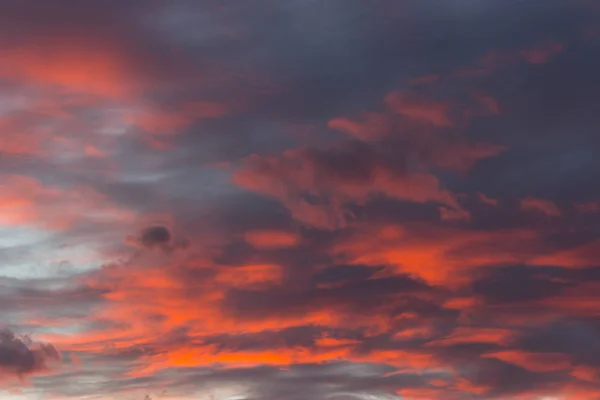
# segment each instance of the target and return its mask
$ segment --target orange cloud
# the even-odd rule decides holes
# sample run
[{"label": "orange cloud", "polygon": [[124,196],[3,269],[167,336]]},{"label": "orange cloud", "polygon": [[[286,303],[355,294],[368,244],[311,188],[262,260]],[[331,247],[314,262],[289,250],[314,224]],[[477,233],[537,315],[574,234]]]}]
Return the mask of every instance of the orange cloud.
[{"label": "orange cloud", "polygon": [[246,265],[214,269],[200,266],[182,271],[174,267],[157,269],[130,266],[126,268],[116,267],[102,270],[98,278],[93,277],[86,282],[90,287],[106,290],[105,300],[110,307],[100,310],[93,316],[93,320],[115,322],[114,328],[68,336],[56,335],[46,335],[47,339],[67,350],[100,351],[110,343],[114,348],[124,348],[137,344],[144,344],[147,340],[161,335],[176,327],[188,327],[190,335],[200,336],[225,333],[258,332],[265,330],[278,330],[286,327],[307,324],[335,324],[336,316],[329,314],[324,310],[318,309],[303,316],[290,315],[259,320],[228,315],[223,312],[222,303],[226,290],[233,288],[264,288],[279,284],[281,277],[281,268],[273,265]]},{"label": "orange cloud", "polygon": [[582,365],[579,365],[572,368],[571,375],[583,381],[591,382],[596,383],[600,383],[600,368]]},{"label": "orange cloud", "polygon": [[282,268],[276,265],[245,265],[243,266],[237,266],[233,268],[221,269],[219,271],[215,278],[215,282],[225,284],[231,287],[238,287],[275,284],[280,283],[282,276]]},{"label": "orange cloud", "polygon": [[283,231],[271,230],[259,230],[247,232],[244,236],[245,241],[257,248],[263,249],[280,248],[293,247],[300,243],[300,237],[293,233]]},{"label": "orange cloud", "polygon": [[[406,173],[394,171],[384,163],[374,158],[369,160],[372,155],[366,155],[365,165],[358,167],[366,169],[353,175],[351,170],[346,171],[340,170],[334,165],[329,165],[328,154],[317,150],[302,148],[287,151],[280,157],[260,157],[255,155],[247,158],[242,167],[235,172],[233,179],[237,185],[280,200],[289,208],[296,219],[311,225],[330,228],[347,225],[347,213],[344,209],[345,204],[349,202],[364,203],[372,196],[383,194],[389,197],[422,203],[431,202],[438,203],[454,210],[461,208],[453,194],[442,188],[438,178],[431,174],[422,172]],[[322,206],[310,204],[301,196],[304,192],[328,198],[329,204]],[[337,156],[334,151],[332,158],[333,163]]]},{"label": "orange cloud", "polygon": [[393,335],[393,339],[398,341],[402,341],[418,339],[424,339],[433,337],[435,333],[432,327],[426,326],[419,326],[421,327],[407,329],[397,332]]},{"label": "orange cloud", "polygon": [[155,356],[149,356],[141,367],[133,370],[127,375],[134,377],[148,376],[166,368],[186,368],[204,366],[208,367],[221,364],[229,368],[239,368],[261,366],[274,366],[285,367],[295,364],[303,364],[318,363],[348,358],[349,353],[347,349],[326,347],[318,347],[311,349],[303,347],[292,348],[282,346],[278,348],[251,351],[245,350],[230,351],[225,349],[220,349],[215,346],[195,346],[197,347],[172,349],[171,351]]},{"label": "orange cloud", "polygon": [[487,343],[504,345],[508,345],[514,338],[514,332],[508,329],[486,328],[479,328],[459,327],[446,337],[429,343],[428,346],[450,346],[459,344],[478,343]]},{"label": "orange cloud", "polygon": [[80,43],[72,42],[27,44],[20,46],[0,49],[3,62],[0,68],[0,76],[16,78],[45,85],[59,86],[73,91],[113,97],[130,95],[134,89],[136,83],[128,67],[129,61],[114,46],[98,43],[94,45]]},{"label": "orange cloud", "polygon": [[330,252],[335,255],[342,255],[349,261],[356,264],[379,265],[390,265],[400,271],[416,275],[429,282],[451,286],[469,279],[469,271],[484,265],[507,263],[516,263],[529,256],[526,251],[514,251],[521,247],[523,243],[536,243],[537,237],[534,232],[511,230],[496,232],[474,232],[451,228],[442,228],[425,224],[394,229],[384,226],[363,227],[362,232],[335,245]]},{"label": "orange cloud", "polygon": [[[242,316],[232,314],[222,306],[228,290],[241,288],[261,290],[281,286],[285,266],[270,264],[213,265],[209,259],[193,259],[175,255],[176,259],[166,260],[157,268],[149,268],[139,263],[105,269],[87,282],[98,290],[102,287],[106,303],[89,317],[88,322],[112,321],[108,328],[71,335],[47,336],[63,349],[94,354],[118,354],[147,346],[149,352],[141,352],[136,364],[127,373],[127,377],[149,376],[165,369],[205,367],[236,368],[266,365],[285,368],[294,363],[320,363],[335,360],[366,363],[386,363],[401,372],[447,371],[450,376],[461,369],[441,356],[447,347],[477,343],[507,347],[503,350],[483,354],[483,358],[495,358],[537,372],[561,371],[569,357],[564,355],[540,356],[508,349],[519,332],[517,327],[501,328],[470,326],[456,326],[448,335],[438,336],[435,325],[422,316],[405,313],[391,317],[397,308],[396,303],[372,308],[366,316],[336,304],[332,296],[328,302],[318,302],[305,312],[299,313],[282,303],[282,314]],[[504,232],[500,235],[480,232],[464,232],[457,229],[440,230],[390,225],[369,231],[369,225],[362,227],[363,235],[350,239],[329,253],[335,259],[343,253],[345,262],[367,255],[365,262],[370,265],[377,255],[389,256],[385,252],[394,252],[394,258],[382,264],[399,266],[385,270],[381,273],[393,275],[400,271],[407,271],[415,275],[430,277],[431,281],[450,288],[456,272],[483,262],[497,263],[505,249],[483,256],[475,252],[459,256],[452,249],[471,243],[501,243],[510,238],[519,242],[527,237],[527,233]],[[228,335],[260,334],[305,326],[323,326],[329,329],[357,329],[369,338],[385,334],[396,344],[419,340],[430,341],[416,349],[378,349],[362,350],[364,340],[322,335],[305,345],[289,345],[282,339],[269,339],[257,349],[207,343],[207,338]],[[441,380],[431,384],[435,392],[401,391],[409,395],[418,396],[427,393],[440,393],[439,389],[483,394],[493,388],[452,375],[447,381]],[[439,299],[446,309],[461,310],[483,306],[475,299],[458,297],[447,300]],[[184,328],[185,336],[179,341],[165,340],[171,331]],[[435,295],[419,294],[419,299],[434,301]],[[264,233],[269,240],[273,231],[249,231]],[[495,315],[493,310],[489,310],[492,319]],[[543,364],[553,361],[552,367]],[[442,271],[449,266],[449,272]]]}]

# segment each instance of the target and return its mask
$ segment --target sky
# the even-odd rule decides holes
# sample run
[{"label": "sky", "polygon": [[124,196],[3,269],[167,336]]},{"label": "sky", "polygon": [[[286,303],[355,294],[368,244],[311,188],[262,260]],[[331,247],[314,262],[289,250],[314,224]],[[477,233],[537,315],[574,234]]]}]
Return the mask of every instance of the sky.
[{"label": "sky", "polygon": [[600,400],[600,79],[600,0],[171,0],[0,0],[0,398],[10,400]]}]

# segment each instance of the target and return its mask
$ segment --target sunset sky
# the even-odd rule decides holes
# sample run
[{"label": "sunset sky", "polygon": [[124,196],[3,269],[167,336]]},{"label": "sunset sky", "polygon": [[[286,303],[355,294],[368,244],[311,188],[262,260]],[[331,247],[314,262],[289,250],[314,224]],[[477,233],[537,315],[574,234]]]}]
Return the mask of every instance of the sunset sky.
[{"label": "sunset sky", "polygon": [[600,0],[0,0],[0,400],[600,400]]}]

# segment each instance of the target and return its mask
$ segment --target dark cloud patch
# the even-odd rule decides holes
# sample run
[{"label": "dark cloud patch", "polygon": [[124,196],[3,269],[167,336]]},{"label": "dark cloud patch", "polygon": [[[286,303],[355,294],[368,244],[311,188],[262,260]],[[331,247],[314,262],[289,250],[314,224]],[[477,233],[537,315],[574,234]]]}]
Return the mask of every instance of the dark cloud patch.
[{"label": "dark cloud patch", "polygon": [[487,204],[477,196],[473,196],[463,201],[465,207],[469,212],[471,217],[469,223],[470,228],[484,231],[521,228],[525,227],[542,230],[556,230],[561,227],[564,221],[553,219],[549,216],[541,212],[533,212],[522,209],[519,199],[512,196],[510,198],[508,193],[503,193],[500,199],[494,198],[495,204]]},{"label": "dark cloud patch", "polygon": [[[230,195],[220,197],[217,202],[210,204],[201,214],[201,220],[197,220],[187,214],[181,216],[181,224],[192,229],[201,225],[203,220],[205,225],[213,226],[228,235],[236,235],[252,229],[287,229],[293,226],[293,221],[283,205],[275,200],[269,199],[254,193],[248,192],[236,191]],[[187,221],[183,219],[187,217]]]},{"label": "dark cloud patch", "polygon": [[243,351],[248,350],[252,351],[271,350],[281,348],[292,348],[303,347],[307,349],[311,349],[315,347],[316,340],[322,337],[328,337],[340,339],[344,339],[359,340],[362,336],[361,332],[349,330],[334,329],[323,326],[297,326],[283,329],[279,331],[263,331],[255,333],[248,333],[236,335],[231,335],[227,334],[203,338],[204,343],[210,345],[215,344],[219,350],[236,351]]},{"label": "dark cloud patch", "polygon": [[356,221],[363,221],[371,223],[396,223],[401,224],[419,222],[428,222],[435,221],[440,219],[440,213],[439,208],[434,204],[423,204],[386,198],[376,198],[364,204],[352,205],[348,207],[353,216]]},{"label": "dark cloud patch", "polygon": [[381,278],[351,280],[340,285],[329,287],[312,287],[295,289],[278,287],[262,290],[230,289],[223,303],[226,312],[239,318],[248,319],[263,318],[272,316],[295,315],[301,316],[313,311],[331,308],[352,314],[363,314],[393,307],[396,300],[402,302],[402,298],[409,298],[420,293],[436,293],[436,290],[425,283],[409,276],[397,275],[389,277]]},{"label": "dark cloud patch", "polygon": [[164,246],[169,244],[171,240],[171,233],[166,227],[162,226],[153,226],[144,229],[141,233],[140,238],[142,245],[149,248],[153,248],[157,246]]},{"label": "dark cloud patch", "polygon": [[133,243],[150,250],[155,249],[160,249],[166,253],[170,253],[175,250],[180,249],[186,249],[190,244],[190,239],[186,237],[174,237],[169,228],[161,225],[155,225],[143,229],[137,237],[126,236],[126,242]]},{"label": "dark cloud patch", "polygon": [[[248,20],[261,21],[261,28],[250,30],[248,40],[256,46],[252,59],[258,70],[268,71],[275,81],[287,88],[283,93],[260,105],[269,113],[276,113],[287,118],[320,119],[360,110],[364,103],[373,103],[407,78],[429,73],[449,72],[469,64],[490,49],[520,51],[515,46],[531,47],[549,36],[572,37],[577,36],[582,20],[594,21],[585,10],[558,2],[527,4],[515,1],[500,6],[492,3],[477,4],[470,2],[443,4],[437,1],[420,2],[414,1],[404,2],[402,8],[386,1],[367,5],[362,2],[334,2],[324,5],[302,2],[293,4],[283,3],[264,11],[259,9],[248,14]],[[518,43],[510,39],[516,34],[520,35]],[[273,31],[280,32],[277,36],[269,35]]]},{"label": "dark cloud patch", "polygon": [[596,132],[598,128],[597,110],[600,106],[596,94],[599,89],[593,76],[600,59],[594,49],[598,48],[597,40],[581,38],[566,43],[564,51],[545,64],[524,66],[500,75],[492,76],[486,86],[502,106],[503,114],[507,116],[497,121],[482,121],[472,128],[471,135],[479,137],[483,135],[497,143],[506,145],[509,150],[496,158],[485,161],[473,174],[469,183],[496,197],[523,197],[529,195],[550,199],[562,203],[571,203],[575,201],[593,201],[600,194],[593,183],[597,178],[596,173],[599,169],[593,154],[597,151],[599,144]]},{"label": "dark cloud patch", "polygon": [[39,343],[34,343],[28,338],[19,338],[11,331],[6,329],[0,332],[0,372],[7,374],[15,374],[21,377],[30,374],[47,370],[49,362],[59,360],[59,353],[51,344]]},{"label": "dark cloud patch", "polygon": [[517,366],[494,359],[479,359],[471,364],[467,364],[462,367],[461,375],[465,378],[476,388],[482,388],[487,396],[494,398],[502,398],[502,396],[509,396],[529,391],[549,392],[556,387],[568,380],[568,376],[563,373],[539,373],[528,371]]},{"label": "dark cloud patch", "polygon": [[349,281],[363,280],[369,278],[376,273],[384,269],[384,267],[372,267],[361,265],[334,265],[317,272],[313,277],[314,281],[318,284],[330,284],[343,283]]},{"label": "dark cloud patch", "polygon": [[545,326],[538,326],[523,332],[519,337],[515,345],[515,347],[529,351],[544,353],[561,353],[571,357],[573,363],[576,364],[595,366],[600,366],[600,321],[596,318],[578,318],[566,316],[560,320]]},{"label": "dark cloud patch", "polygon": [[305,243],[294,248],[265,250],[258,250],[246,242],[236,241],[222,246],[219,254],[213,258],[214,262],[227,268],[234,268],[245,265],[249,262],[280,265],[284,267],[282,274],[285,284],[294,286],[303,285],[306,281],[310,281],[312,272],[321,265],[327,265],[333,262],[333,258],[328,252],[329,247],[336,239],[322,235],[311,235],[309,231],[305,236]]},{"label": "dark cloud patch", "polygon": [[488,268],[489,274],[472,282],[474,294],[481,296],[490,304],[505,304],[525,302],[557,296],[567,288],[575,286],[577,282],[573,272],[562,268],[542,267],[534,267],[520,265]]},{"label": "dark cloud patch", "polygon": [[55,279],[32,280],[2,279],[0,283],[0,310],[7,315],[11,313],[26,313],[32,317],[73,318],[83,318],[89,314],[91,310],[102,302],[103,295],[107,293],[104,289],[82,285],[77,285],[65,287],[63,282]]}]

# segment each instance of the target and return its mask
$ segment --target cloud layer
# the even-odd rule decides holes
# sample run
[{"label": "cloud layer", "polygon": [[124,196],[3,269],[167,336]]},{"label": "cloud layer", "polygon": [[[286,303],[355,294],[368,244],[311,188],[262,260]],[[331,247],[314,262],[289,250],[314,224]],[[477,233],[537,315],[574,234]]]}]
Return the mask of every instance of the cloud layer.
[{"label": "cloud layer", "polygon": [[101,5],[74,1],[0,0],[0,199],[0,315],[0,390],[5,398],[283,400],[464,400],[600,400],[600,199],[599,128],[600,7],[593,1],[481,1],[387,0],[273,1],[103,1]]}]

